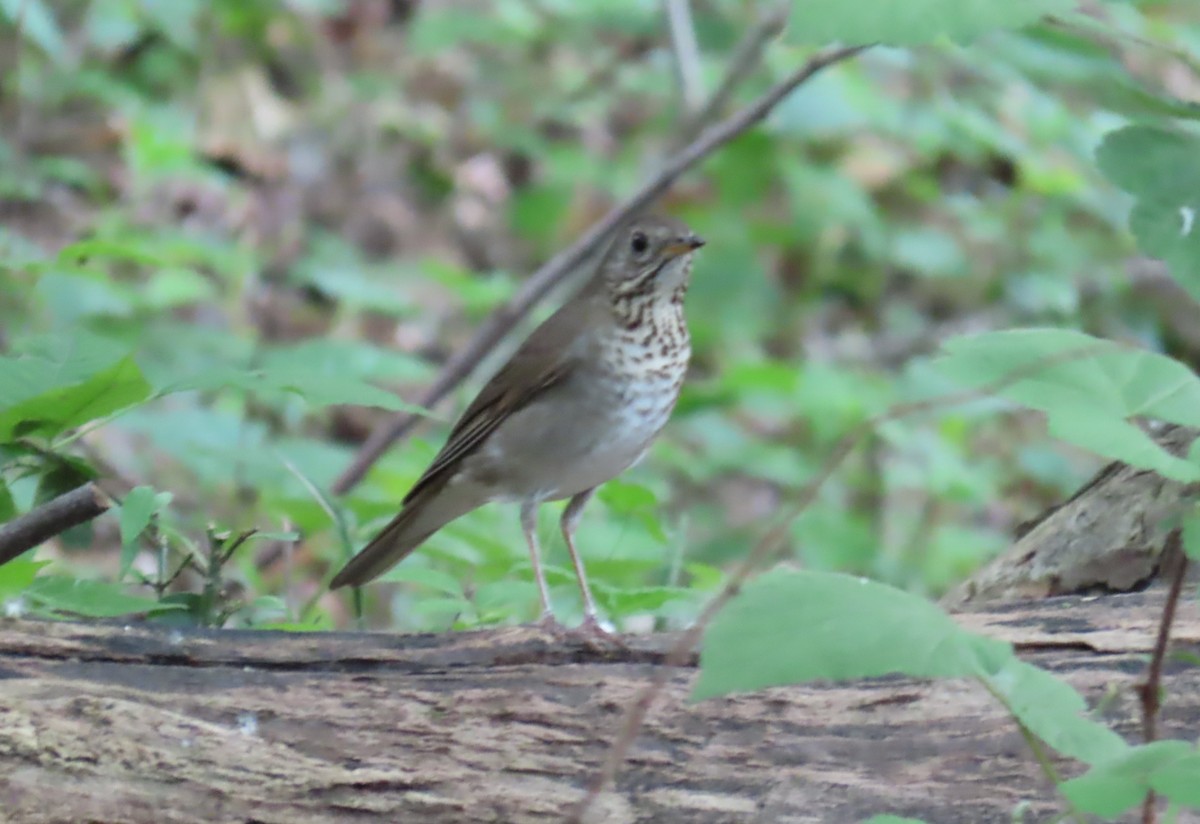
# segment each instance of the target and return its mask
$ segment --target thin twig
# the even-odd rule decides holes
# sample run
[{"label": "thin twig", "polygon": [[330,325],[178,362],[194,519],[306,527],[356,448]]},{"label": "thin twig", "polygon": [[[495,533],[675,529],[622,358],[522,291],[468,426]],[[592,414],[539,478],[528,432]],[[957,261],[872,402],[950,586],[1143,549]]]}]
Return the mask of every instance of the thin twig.
[{"label": "thin twig", "polygon": [[[1162,557],[1162,565],[1173,564],[1168,594],[1166,599],[1145,681],[1136,687],[1142,708],[1142,724],[1143,740],[1146,745],[1158,739],[1158,718],[1161,708],[1161,683],[1163,666],[1179,599],[1188,567],[1189,559],[1183,551],[1181,529],[1177,528],[1170,532],[1165,541]],[[1151,789],[1146,795],[1143,804],[1141,821],[1145,824],[1155,824],[1156,793]]]},{"label": "thin twig", "polygon": [[[496,310],[465,347],[446,363],[437,379],[417,403],[420,407],[431,408],[457,387],[509,331],[551,290],[593,254],[615,228],[666,190],[675,180],[710,154],[760,121],[794,90],[826,67],[855,56],[868,46],[854,46],[819,53],[791,75],[771,88],[756,101],[708,130],[668,160],[654,178],[637,192],[594,224],[573,244],[553,257],[528,279],[508,303]],[[334,494],[343,494],[355,486],[390,445],[404,436],[420,420],[415,416],[402,412],[372,433],[347,468],[331,487]]]},{"label": "thin twig", "polygon": [[93,482],[89,482],[63,494],[0,526],[0,565],[12,560],[32,548],[74,527],[87,522],[106,512],[113,504],[113,500]]},{"label": "thin twig", "polygon": [[701,60],[689,0],[663,0],[664,10],[667,19],[671,45],[674,57],[681,98],[685,112],[694,112],[700,107],[704,96]]},{"label": "thin twig", "polygon": [[675,138],[674,146],[679,147],[691,142],[706,126],[722,114],[737,88],[758,66],[766,47],[784,28],[787,18],[787,6],[779,6],[770,10],[744,37],[735,49],[726,72],[719,85],[701,109],[687,115]]},{"label": "thin twig", "polygon": [[786,538],[795,519],[811,505],[827,481],[861,441],[884,424],[894,420],[983,399],[1054,366],[1093,356],[1103,349],[1101,345],[1090,345],[1042,359],[1015,370],[985,386],[928,399],[900,404],[859,424],[839,439],[815,476],[799,490],[790,509],[755,545],[734,568],[723,588],[705,606],[693,624],[682,633],[678,642],[668,653],[652,679],[633,700],[622,718],[617,734],[601,767],[581,800],[568,814],[568,822],[582,824],[588,811],[607,787],[613,783],[635,740],[651,706],[677,668],[685,663],[713,618],[737,594],[748,577]]}]

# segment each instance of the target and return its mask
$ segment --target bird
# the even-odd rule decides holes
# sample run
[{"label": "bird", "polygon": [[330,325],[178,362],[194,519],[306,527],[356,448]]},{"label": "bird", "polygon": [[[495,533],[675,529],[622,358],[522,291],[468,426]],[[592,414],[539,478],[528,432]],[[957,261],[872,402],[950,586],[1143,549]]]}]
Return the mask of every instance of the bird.
[{"label": "bird", "polygon": [[480,391],[454,425],[445,444],[403,499],[399,513],[331,580],[331,588],[364,585],[398,563],[446,524],[490,502],[516,502],[540,600],[542,626],[561,628],[554,617],[536,530],[538,507],[545,502],[568,500],[559,522],[581,591],[584,615],[581,631],[606,635],[574,538],[583,510],[598,488],[640,460],[667,422],[679,396],[692,351],[683,307],[696,251],[706,243],[678,218],[644,213],[625,222],[616,231],[600,263],[573,297],[535,329]]}]

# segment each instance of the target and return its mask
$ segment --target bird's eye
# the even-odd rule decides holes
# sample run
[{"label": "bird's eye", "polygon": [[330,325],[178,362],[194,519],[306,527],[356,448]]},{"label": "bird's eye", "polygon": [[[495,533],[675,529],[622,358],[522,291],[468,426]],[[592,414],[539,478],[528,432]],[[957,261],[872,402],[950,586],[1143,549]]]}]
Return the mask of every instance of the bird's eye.
[{"label": "bird's eye", "polygon": [[649,245],[649,241],[646,235],[642,232],[638,231],[633,234],[631,240],[631,247],[634,252],[638,254],[644,253],[647,249]]}]

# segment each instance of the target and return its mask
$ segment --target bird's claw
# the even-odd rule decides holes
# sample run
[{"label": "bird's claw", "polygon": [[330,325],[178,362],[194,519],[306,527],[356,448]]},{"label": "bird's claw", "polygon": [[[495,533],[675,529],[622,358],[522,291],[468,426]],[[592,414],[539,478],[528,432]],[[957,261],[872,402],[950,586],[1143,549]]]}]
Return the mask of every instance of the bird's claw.
[{"label": "bird's claw", "polygon": [[628,648],[621,636],[605,628],[595,615],[588,615],[578,627],[572,628],[565,626],[549,613],[544,613],[534,625],[540,629],[550,634],[558,641],[579,643],[596,650],[609,650],[618,649],[623,650]]}]

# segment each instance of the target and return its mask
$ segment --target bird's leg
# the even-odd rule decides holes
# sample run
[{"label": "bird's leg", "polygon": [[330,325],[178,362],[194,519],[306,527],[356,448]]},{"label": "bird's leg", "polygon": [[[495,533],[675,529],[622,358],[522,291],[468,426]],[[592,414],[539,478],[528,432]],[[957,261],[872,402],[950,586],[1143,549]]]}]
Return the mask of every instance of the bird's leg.
[{"label": "bird's leg", "polygon": [[537,518],[538,502],[526,501],[521,504],[520,516],[521,524],[528,546],[535,579],[538,588],[542,611],[539,623],[545,625],[552,626],[556,625],[551,606],[549,592],[542,565],[540,549],[537,536]]},{"label": "bird's leg", "polygon": [[589,587],[584,566],[574,544],[574,533],[584,508],[595,492],[595,487],[579,493],[571,498],[561,517],[561,528],[575,571],[584,603],[585,618],[581,629],[591,633],[610,634],[599,624],[597,608]]}]

